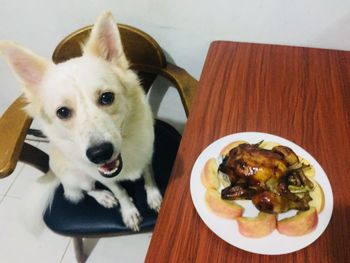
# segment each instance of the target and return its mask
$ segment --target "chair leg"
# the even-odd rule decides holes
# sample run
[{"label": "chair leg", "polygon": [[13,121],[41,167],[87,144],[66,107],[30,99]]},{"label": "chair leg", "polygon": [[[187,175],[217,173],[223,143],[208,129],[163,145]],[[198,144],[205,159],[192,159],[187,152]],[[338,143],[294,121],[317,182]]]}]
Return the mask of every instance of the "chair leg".
[{"label": "chair leg", "polygon": [[73,241],[75,253],[76,259],[78,263],[82,263],[86,262],[86,258],[87,259],[84,253],[83,240],[81,237],[73,237]]}]

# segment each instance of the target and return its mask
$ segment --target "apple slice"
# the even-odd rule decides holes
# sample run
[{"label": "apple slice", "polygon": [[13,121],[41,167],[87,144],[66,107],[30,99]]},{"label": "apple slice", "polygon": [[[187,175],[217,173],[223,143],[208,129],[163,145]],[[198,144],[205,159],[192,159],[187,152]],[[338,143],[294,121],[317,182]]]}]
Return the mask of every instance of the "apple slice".
[{"label": "apple slice", "polygon": [[277,229],[281,234],[289,236],[301,236],[309,233],[313,231],[317,225],[318,221],[318,215],[317,211],[315,207],[311,207],[308,211],[299,212],[294,216],[287,218],[281,220],[277,222]]},{"label": "apple slice", "polygon": [[208,189],[210,188],[214,189],[218,189],[220,185],[220,182],[218,176],[218,166],[215,158],[210,158],[206,163],[202,171],[201,176],[201,181],[204,186]]},{"label": "apple slice", "polygon": [[220,152],[220,156],[226,156],[229,152],[232,149],[236,147],[241,144],[245,143],[249,143],[246,141],[238,140],[240,141],[235,141],[225,146]]},{"label": "apple slice", "polygon": [[207,189],[205,195],[205,202],[207,206],[212,212],[218,216],[225,218],[232,219],[234,219],[242,215],[243,209],[242,207],[232,201],[225,200],[221,199],[219,192],[213,189]]},{"label": "apple slice", "polygon": [[266,236],[273,232],[276,228],[276,223],[277,219],[275,214],[271,214],[262,212],[259,212],[258,216],[254,217],[241,217],[237,218],[238,228],[240,233],[244,236],[252,238],[258,238]]},{"label": "apple slice", "polygon": [[311,179],[314,185],[314,188],[311,192],[310,190],[310,195],[312,199],[313,200],[309,202],[309,206],[311,207],[315,207],[317,211],[317,213],[321,213],[324,207],[325,199],[324,193],[321,186],[315,181],[316,180]]}]

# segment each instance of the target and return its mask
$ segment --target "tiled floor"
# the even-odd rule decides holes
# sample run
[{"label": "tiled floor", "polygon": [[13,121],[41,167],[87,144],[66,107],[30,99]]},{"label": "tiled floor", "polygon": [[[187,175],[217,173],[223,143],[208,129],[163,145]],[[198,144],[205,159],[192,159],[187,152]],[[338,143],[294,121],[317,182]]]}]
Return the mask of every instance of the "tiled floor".
[{"label": "tiled floor", "polygon": [[[73,245],[70,238],[66,237],[60,236],[47,229],[38,237],[36,237],[26,231],[20,221],[19,213],[20,209],[21,199],[26,190],[35,179],[42,175],[42,173],[29,166],[19,163],[13,174],[6,178],[0,180],[0,262],[5,263],[20,263],[25,262],[46,263],[48,262],[53,263],[58,262],[67,263],[76,262],[74,252]],[[90,252],[87,262],[101,262],[105,263],[110,262],[143,262],[145,257],[152,233],[139,234],[109,238],[103,238],[98,240],[92,239],[85,240],[86,250]],[[42,142],[39,143],[33,142],[45,151],[47,144]]]}]

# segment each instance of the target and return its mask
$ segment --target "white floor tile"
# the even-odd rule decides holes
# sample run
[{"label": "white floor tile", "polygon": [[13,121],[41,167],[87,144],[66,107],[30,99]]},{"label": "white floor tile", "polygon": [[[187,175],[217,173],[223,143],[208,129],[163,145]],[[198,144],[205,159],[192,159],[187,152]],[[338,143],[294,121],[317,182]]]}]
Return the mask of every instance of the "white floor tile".
[{"label": "white floor tile", "polygon": [[18,163],[13,173],[7,177],[0,179],[0,194],[4,195],[6,194],[13,183],[23,168],[24,164],[22,163]]},{"label": "white floor tile", "polygon": [[[19,174],[15,179],[8,190],[6,194],[11,197],[21,198],[22,195],[24,191],[26,191],[35,180],[41,176],[44,175],[41,171],[27,164],[25,164],[22,169],[22,170],[19,171]],[[32,142],[28,141],[28,143],[32,144],[44,151],[47,151],[48,144],[46,143],[40,142]]]},{"label": "white floor tile", "polygon": [[36,237],[28,233],[22,226],[19,220],[18,211],[20,200],[15,198],[5,197],[0,204],[0,223],[1,227],[0,244],[0,248],[1,262],[11,263],[28,262],[44,263],[49,262],[55,263],[60,261],[67,246],[69,241],[68,238],[56,235],[51,231],[46,228],[40,237]]},{"label": "white floor tile", "polygon": [[[13,173],[7,177],[5,178],[0,179],[0,194],[5,195],[8,191],[9,189],[17,178],[18,176],[21,172],[24,166],[25,165],[21,162],[18,162],[16,167]],[[33,145],[37,145],[38,143],[39,142],[25,141],[28,143]]]},{"label": "white floor tile", "polygon": [[26,164],[20,172],[20,173],[15,180],[9,189],[6,195],[10,197],[22,198],[24,192],[25,193],[26,192],[33,182],[41,176],[43,175],[43,173],[37,169],[31,166]]},{"label": "white floor tile", "polygon": [[[97,239],[85,239],[84,242],[85,251],[91,251],[87,259],[87,263],[101,263],[99,262],[107,263],[111,262],[112,263],[118,262],[129,263],[143,263],[148,249],[152,233],[143,233],[141,234],[136,234],[114,237],[109,237]],[[68,263],[75,262],[75,257],[73,244],[72,241],[61,263]]]}]

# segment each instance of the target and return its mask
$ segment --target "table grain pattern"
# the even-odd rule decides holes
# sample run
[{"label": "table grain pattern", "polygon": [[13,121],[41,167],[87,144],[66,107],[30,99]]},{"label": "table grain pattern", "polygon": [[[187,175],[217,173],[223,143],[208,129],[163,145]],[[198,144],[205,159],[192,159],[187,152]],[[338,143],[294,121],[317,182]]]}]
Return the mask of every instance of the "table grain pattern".
[{"label": "table grain pattern", "polygon": [[[167,190],[146,258],[146,262],[264,262],[350,262],[350,132],[350,52],[310,48],[217,41],[211,44],[201,76],[198,89],[183,136]],[[312,244],[306,248],[289,254],[274,256],[253,254],[234,247],[219,238],[208,229],[195,210],[190,195],[190,178],[192,167],[200,153],[212,142],[225,135],[246,131],[253,131],[271,133],[295,142],[315,157],[327,174],[333,190],[334,200],[334,209],[330,224],[322,235]]]}]

